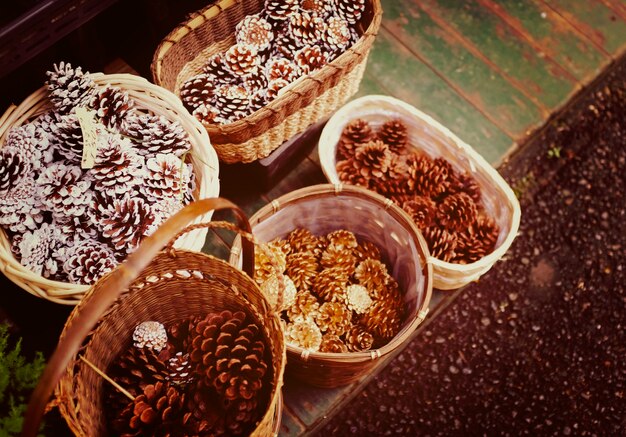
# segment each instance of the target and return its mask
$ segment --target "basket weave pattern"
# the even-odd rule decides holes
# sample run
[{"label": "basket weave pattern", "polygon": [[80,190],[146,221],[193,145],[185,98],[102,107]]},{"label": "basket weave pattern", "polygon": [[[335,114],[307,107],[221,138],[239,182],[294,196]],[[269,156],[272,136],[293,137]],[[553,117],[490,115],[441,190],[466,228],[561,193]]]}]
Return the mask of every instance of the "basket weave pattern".
[{"label": "basket weave pattern", "polygon": [[[328,116],[357,91],[365,68],[368,54],[380,25],[382,13],[379,0],[366,0],[367,6],[359,25],[363,35],[352,47],[321,69],[290,84],[279,97],[251,115],[227,125],[204,124],[221,161],[228,163],[250,162],[268,155],[281,144],[292,136],[303,131],[310,125]],[[154,82],[178,94],[181,85],[191,77],[199,73],[208,56],[228,48],[234,41],[236,24],[247,15],[257,13],[263,9],[264,0],[223,0],[203,10],[175,29],[161,42],[154,55],[151,68]]]}]

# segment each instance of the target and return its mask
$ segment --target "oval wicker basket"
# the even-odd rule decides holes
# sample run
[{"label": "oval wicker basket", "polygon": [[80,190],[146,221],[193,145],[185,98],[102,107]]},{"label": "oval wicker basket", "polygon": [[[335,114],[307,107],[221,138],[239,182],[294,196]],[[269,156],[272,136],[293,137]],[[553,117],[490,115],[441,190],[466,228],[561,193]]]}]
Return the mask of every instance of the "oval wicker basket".
[{"label": "oval wicker basket", "polygon": [[[277,238],[284,238],[292,230],[299,227],[308,229],[315,235],[324,235],[337,229],[347,229],[360,238],[368,240],[379,247],[384,258],[390,262],[392,268],[390,272],[405,292],[404,298],[408,313],[399,333],[387,344],[378,349],[363,352],[341,353],[311,352],[287,343],[288,372],[309,384],[320,387],[335,387],[351,383],[369,372],[379,361],[404,344],[427,314],[432,291],[432,268],[426,243],[419,231],[406,212],[384,197],[360,187],[345,185],[322,184],[303,188],[284,195],[262,208],[250,218],[253,233],[258,241],[268,242]],[[231,264],[240,260],[240,240],[236,238],[231,255]]]},{"label": "oval wicker basket", "polygon": [[[243,212],[228,200],[213,197],[192,203],[166,221],[154,234],[143,241],[137,251],[131,254],[126,261],[100,280],[73,310],[65,326],[56,349],[30,401],[24,423],[23,435],[35,435],[49,397],[56,384],[55,397],[51,405],[57,405],[71,430],[78,436],[107,436],[102,394],[103,386],[108,383],[79,357],[79,354],[104,373],[109,365],[131,342],[130,338],[136,324],[148,320],[158,320],[166,325],[192,316],[225,310],[242,311],[259,325],[266,341],[271,359],[267,369],[271,371],[271,387],[266,394],[267,408],[251,435],[261,437],[277,435],[280,421],[281,403],[280,395],[286,358],[282,326],[279,318],[251,277],[224,261],[202,253],[174,249],[171,244],[183,233],[200,226],[225,227],[249,236],[249,224]],[[222,222],[213,222],[191,226],[180,232],[188,223],[213,209],[232,209],[238,221],[238,227]],[[244,269],[253,274],[254,247],[249,240],[244,240]]]},{"label": "oval wicker basket", "polygon": [[[267,156],[285,141],[328,116],[357,92],[366,64],[368,54],[380,26],[382,11],[379,0],[366,0],[366,8],[357,26],[362,36],[353,46],[330,63],[314,73],[299,79],[286,88],[282,95],[258,111],[233,123],[225,125],[204,124],[221,161],[228,163],[250,162]],[[246,15],[258,13],[264,8],[264,0],[222,0],[196,13],[166,36],[156,50],[151,65],[153,81],[178,95],[181,85],[190,78],[200,73],[204,64],[209,56],[229,48],[235,42],[235,27]]]},{"label": "oval wicker basket", "polygon": [[336,147],[344,127],[353,119],[360,118],[369,122],[373,127],[377,127],[390,118],[399,118],[408,127],[409,145],[425,152],[433,158],[442,157],[451,163],[456,170],[468,172],[474,177],[482,192],[482,201],[486,211],[498,224],[500,231],[494,251],[475,262],[467,264],[454,264],[431,257],[434,273],[433,287],[442,290],[455,289],[476,280],[493,266],[495,262],[501,258],[509,248],[517,234],[520,222],[521,212],[519,203],[512,190],[500,175],[482,156],[439,123],[414,107],[400,100],[386,96],[370,95],[353,100],[335,113],[325,126],[320,137],[318,151],[323,172],[330,183],[340,183],[336,169]]},{"label": "oval wicker basket", "polygon": [[[177,97],[170,92],[149,82],[141,77],[128,74],[110,74],[94,73],[90,75],[96,83],[101,86],[110,85],[123,88],[136,103],[136,108],[150,111],[181,123],[185,130],[189,134],[193,153],[189,154],[196,178],[196,199],[214,197],[219,194],[219,182],[218,177],[219,161],[205,130],[197,120],[189,114]],[[34,295],[58,303],[75,305],[89,288],[89,286],[50,280],[33,272],[20,264],[11,252],[11,244],[4,230],[0,229],[0,269],[14,283]],[[35,118],[51,108],[46,88],[42,87],[27,98],[18,106],[11,106],[0,119],[0,148],[3,145],[9,130]],[[177,242],[177,247],[186,248],[190,250],[201,250],[206,234],[206,229],[198,229]],[[209,221],[210,214],[197,221]]]}]

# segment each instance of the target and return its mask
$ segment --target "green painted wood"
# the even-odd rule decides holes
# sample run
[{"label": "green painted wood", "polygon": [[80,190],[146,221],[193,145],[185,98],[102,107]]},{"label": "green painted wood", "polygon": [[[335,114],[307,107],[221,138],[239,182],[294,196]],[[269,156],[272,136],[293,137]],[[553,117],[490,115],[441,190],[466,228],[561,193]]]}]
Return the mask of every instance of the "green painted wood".
[{"label": "green painted wood", "polygon": [[604,4],[612,10],[619,16],[624,20],[626,20],[626,2],[623,1],[625,0],[601,0]]},{"label": "green painted wood", "polygon": [[468,46],[482,54],[492,65],[525,90],[525,94],[534,96],[549,109],[559,107],[575,90],[575,78],[556,63],[538,54],[534,48],[494,13],[481,5],[475,0],[460,1],[456,0],[423,0],[421,4],[431,17],[443,26],[463,37]]},{"label": "green painted wood", "polygon": [[386,93],[411,104],[434,118],[473,147],[490,162],[495,162],[512,146],[513,140],[490,121],[470,103],[455,91],[428,66],[419,60],[404,46],[384,29],[378,35],[370,54],[368,70],[379,83]]},{"label": "green painted wood", "polygon": [[371,95],[384,94],[385,90],[381,86],[374,76],[370,73],[370,66],[373,61],[371,57],[368,59],[368,63],[358,90],[358,92],[349,100],[353,100],[362,96]]},{"label": "green painted wood", "polygon": [[493,11],[532,45],[539,54],[545,54],[567,70],[579,80],[586,82],[597,74],[610,58],[582,35],[568,22],[560,15],[539,0],[530,1],[510,0],[478,0],[486,7]]},{"label": "green painted wood", "polygon": [[509,81],[493,68],[467,49],[462,40],[444,29],[438,24],[420,7],[418,2],[409,2],[387,1],[385,5],[385,19],[383,23],[385,29],[401,41],[409,50],[434,69],[458,92],[462,95],[499,127],[512,137],[519,138],[531,127],[538,126],[547,115],[547,111],[543,111]]},{"label": "green painted wood", "polygon": [[601,2],[597,0],[571,1],[573,0],[542,0],[548,5],[561,15],[577,29],[597,45],[616,58],[626,47],[626,21],[622,20],[614,11]]}]

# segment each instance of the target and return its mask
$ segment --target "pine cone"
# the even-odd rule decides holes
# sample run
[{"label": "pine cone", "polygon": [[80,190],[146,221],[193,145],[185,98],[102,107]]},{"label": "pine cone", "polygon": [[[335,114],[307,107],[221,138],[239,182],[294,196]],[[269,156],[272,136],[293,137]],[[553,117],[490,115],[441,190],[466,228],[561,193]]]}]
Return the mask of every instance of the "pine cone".
[{"label": "pine cone", "polygon": [[313,351],[318,351],[320,347],[322,339],[322,334],[319,328],[312,319],[302,318],[287,325],[285,329],[285,338],[286,342],[306,350]]},{"label": "pine cone", "polygon": [[35,181],[30,177],[26,177],[20,180],[20,183],[4,193],[0,205],[0,224],[11,231],[21,233],[30,230],[37,230],[44,219],[43,212],[43,206],[39,200],[38,187]]},{"label": "pine cone", "polygon": [[91,185],[89,181],[82,179],[82,171],[79,166],[70,165],[66,165],[62,162],[55,162],[44,170],[37,179],[37,185],[40,191],[40,198],[43,205],[55,216],[63,217],[70,216],[80,216],[84,215],[92,200]]},{"label": "pine cone", "polygon": [[435,199],[444,194],[448,189],[448,169],[443,166],[435,166],[432,161],[428,157],[416,154],[411,154],[406,161],[409,175],[408,182],[408,189],[416,194]]},{"label": "pine cone", "polygon": [[352,185],[356,185],[365,187],[369,187],[368,179],[363,176],[359,170],[359,164],[353,159],[345,159],[347,160],[338,161],[336,164],[336,168],[338,176],[340,181]]},{"label": "pine cone", "polygon": [[56,261],[52,258],[52,252],[64,241],[64,237],[58,228],[53,225],[46,223],[42,223],[40,227],[32,231],[27,231],[22,234],[18,247],[19,253],[20,263],[28,269],[37,274],[45,277],[49,277],[53,276],[57,269]]},{"label": "pine cone", "polygon": [[267,62],[265,69],[265,73],[269,81],[272,81],[278,79],[282,79],[288,82],[292,82],[300,76],[300,71],[296,64],[289,59],[280,57],[273,57]]},{"label": "pine cone", "polygon": [[283,79],[276,79],[272,80],[268,83],[268,87],[265,95],[266,103],[268,103],[272,101],[278,97],[283,94],[283,89],[289,85],[289,82]]},{"label": "pine cone", "polygon": [[51,126],[52,131],[52,135],[50,139],[51,148],[59,154],[63,159],[77,164],[81,162],[83,150],[83,133],[78,118],[75,114],[67,114],[59,117],[56,123]]},{"label": "pine cone", "polygon": [[267,87],[269,83],[265,71],[262,67],[257,67],[250,73],[243,78],[243,85],[251,96],[260,91],[266,92]]},{"label": "pine cone", "polygon": [[0,151],[0,197],[2,197],[20,183],[23,178],[27,177],[32,168],[31,162],[25,158],[17,147],[5,146]]},{"label": "pine cone", "polygon": [[90,103],[90,107],[96,111],[96,115],[102,124],[111,128],[118,127],[133,108],[134,102],[127,93],[120,88],[107,85],[106,87],[99,90],[93,97]]},{"label": "pine cone", "polygon": [[207,386],[204,379],[196,380],[188,387],[186,395],[186,409],[188,412],[184,417],[184,422],[183,435],[206,436],[221,436],[225,434],[224,406],[212,386]]},{"label": "pine cone", "polygon": [[366,120],[360,119],[354,119],[347,124],[343,129],[341,135],[337,148],[337,152],[338,158],[345,159],[349,159],[354,157],[356,147],[361,144],[367,143],[374,138],[374,134],[370,125]]},{"label": "pine cone", "polygon": [[238,435],[249,434],[260,414],[257,410],[258,402],[256,398],[251,399],[238,399],[234,401],[230,401],[228,407],[225,418],[224,425],[226,429],[225,433],[229,435]]},{"label": "pine cone", "polygon": [[285,254],[277,243],[273,242],[269,243],[264,243],[257,245],[255,252],[255,280],[260,285],[266,282],[269,278],[278,274],[281,274],[285,271],[287,263]]},{"label": "pine cone", "polygon": [[[120,355],[108,368],[107,373],[116,382],[134,396],[138,396],[144,392],[145,386],[159,382],[163,383],[167,381],[169,374],[167,364],[160,359],[157,352],[149,348],[141,348],[131,347]],[[114,388],[111,388],[115,398],[120,399],[127,399]]]},{"label": "pine cone", "polygon": [[220,111],[212,105],[206,105],[204,104],[197,107],[191,114],[203,124],[213,124],[220,123],[222,119],[220,116]]},{"label": "pine cone", "polygon": [[377,134],[377,138],[387,144],[392,152],[399,153],[406,146],[408,134],[406,125],[400,119],[392,119],[382,124]]},{"label": "pine cone", "polygon": [[182,352],[178,352],[167,361],[167,373],[168,371],[167,379],[170,383],[176,386],[185,386],[193,381],[194,377],[193,372],[193,367],[189,355]]},{"label": "pine cone", "polygon": [[421,231],[427,243],[431,256],[446,262],[450,262],[453,257],[454,257],[457,244],[457,240],[454,234],[452,234],[445,230],[437,226],[431,226]]},{"label": "pine cone", "polygon": [[310,252],[317,256],[321,254],[322,249],[321,246],[322,242],[320,238],[312,234],[308,229],[302,228],[296,228],[287,235],[286,240],[290,248],[289,253],[306,252]]},{"label": "pine cone", "polygon": [[334,9],[333,0],[300,0],[300,9],[305,11],[316,15],[322,18],[326,18]]},{"label": "pine cone", "polygon": [[306,290],[299,290],[296,295],[295,301],[293,305],[287,309],[287,316],[291,322],[296,322],[305,319],[314,319],[318,313],[320,305],[315,296]]},{"label": "pine cone", "polygon": [[89,101],[94,93],[96,87],[88,72],[83,73],[81,67],[73,68],[70,63],[61,62],[53,65],[53,70],[46,73],[48,77],[47,83],[50,99],[58,111],[62,114],[66,114],[72,111],[73,107],[86,105]]},{"label": "pine cone", "polygon": [[314,45],[318,43],[324,34],[325,30],[325,24],[323,19],[315,14],[310,13],[306,11],[297,11],[290,16],[289,20],[288,29],[289,33],[293,36],[296,43],[302,46],[310,45]]},{"label": "pine cone", "polygon": [[455,255],[451,261],[456,263],[465,264],[476,262],[493,251],[495,247],[499,233],[499,229],[495,221],[485,215],[481,214],[465,229],[456,234],[457,244],[455,251]]},{"label": "pine cone", "polygon": [[340,302],[325,302],[320,307],[315,320],[321,331],[341,336],[351,327],[351,319],[352,313],[344,303]]},{"label": "pine cone", "polygon": [[139,348],[147,348],[155,350],[156,352],[160,352],[166,346],[168,341],[167,332],[165,326],[159,322],[155,321],[146,321],[137,325],[134,330],[132,338],[134,343],[134,347]]},{"label": "pine cone", "polygon": [[348,23],[352,24],[356,24],[360,18],[365,9],[365,0],[335,0],[336,7],[338,12],[341,17],[345,19]]},{"label": "pine cone", "polygon": [[365,313],[372,304],[372,300],[369,292],[365,286],[354,284],[350,285],[346,288],[346,303],[349,309],[357,314],[361,314]]},{"label": "pine cone", "polygon": [[325,268],[336,268],[344,274],[350,276],[354,273],[357,263],[356,257],[351,249],[339,249],[335,246],[329,245],[327,249],[322,254],[320,260],[320,265]]},{"label": "pine cone", "polygon": [[373,259],[367,259],[358,265],[355,271],[355,278],[359,284],[365,286],[372,297],[377,298],[387,286],[389,279],[387,268],[381,261]]},{"label": "pine cone", "polygon": [[54,153],[50,145],[51,132],[54,127],[49,123],[44,127],[42,117],[37,121],[24,124],[18,127],[11,128],[7,134],[5,143],[1,150],[14,148],[18,150],[24,161],[28,163],[31,169],[38,171],[54,160]]},{"label": "pine cone", "polygon": [[111,134],[98,137],[98,148],[93,168],[89,170],[89,174],[94,180],[93,189],[110,197],[118,197],[129,192],[142,182],[142,178],[144,163],[142,157],[137,154],[128,139],[123,139],[117,135]]},{"label": "pine cone", "polygon": [[346,334],[345,338],[346,346],[350,352],[358,352],[370,350],[373,345],[374,341],[374,337],[362,327],[358,325],[353,325],[350,329]]},{"label": "pine cone", "polygon": [[366,240],[362,240],[353,251],[353,255],[354,254],[358,263],[370,258],[377,260],[381,260],[381,253],[379,248],[375,244],[371,242]]},{"label": "pine cone", "polygon": [[327,333],[322,336],[322,338],[319,350],[320,352],[335,353],[347,353],[348,349],[345,343],[341,339],[337,334]]},{"label": "pine cone", "polygon": [[138,154],[143,156],[161,154],[172,154],[179,157],[191,149],[191,144],[189,136],[184,127],[177,121],[172,121],[163,116],[159,116],[150,114],[132,114],[127,117],[121,128],[121,132],[125,135],[131,138],[136,145],[135,150]]},{"label": "pine cone", "polygon": [[462,192],[445,197],[438,207],[437,216],[437,220],[440,225],[450,232],[460,232],[468,228],[469,225],[476,220],[477,214],[477,208],[471,197],[467,194]]},{"label": "pine cone", "polygon": [[437,207],[434,201],[427,197],[412,195],[407,195],[394,198],[394,201],[406,211],[420,230],[430,226],[434,223],[437,212]]},{"label": "pine cone", "polygon": [[370,142],[360,145],[355,150],[354,160],[357,168],[361,175],[367,179],[372,179],[383,178],[385,174],[389,169],[392,162],[392,155],[388,147],[380,141],[370,141]]},{"label": "pine cone", "polygon": [[212,102],[214,85],[210,75],[203,73],[192,77],[185,82],[183,84],[180,89],[180,96],[181,100],[187,109],[192,112],[198,107],[203,104]]},{"label": "pine cone", "polygon": [[275,36],[275,40],[271,51],[271,55],[275,57],[293,59],[295,52],[299,50],[302,46],[298,43],[293,35],[289,31],[281,32],[276,31]]},{"label": "pine cone", "polygon": [[311,289],[313,293],[323,301],[328,302],[345,302],[347,297],[346,294],[346,288],[348,284],[349,275],[345,270],[340,267],[332,267],[324,269],[314,278]]},{"label": "pine cone", "polygon": [[481,200],[481,191],[480,187],[474,178],[470,174],[466,172],[462,173],[457,172],[451,177],[448,189],[450,194],[455,194],[461,192],[468,194],[476,204],[479,204]]},{"label": "pine cone", "polygon": [[224,55],[223,61],[227,68],[237,77],[242,77],[250,73],[261,64],[256,48],[248,45],[239,44],[235,44],[226,51]]},{"label": "pine cone", "polygon": [[295,253],[292,253],[286,257],[286,274],[292,279],[298,290],[308,290],[311,286],[319,268],[319,264],[314,254],[310,252],[299,252]]},{"label": "pine cone", "polygon": [[177,157],[170,154],[158,154],[156,157],[147,159],[146,164],[147,174],[144,179],[144,183],[140,188],[140,192],[142,192],[151,203],[160,201],[170,198],[182,198],[187,189],[187,185],[192,177],[192,170]]},{"label": "pine cone", "polygon": [[265,0],[264,14],[270,19],[274,21],[280,21],[287,20],[291,14],[297,11],[299,4],[299,0]]},{"label": "pine cone", "polygon": [[113,200],[112,208],[105,210],[101,219],[103,237],[110,241],[115,250],[131,253],[136,249],[143,237],[149,235],[152,230],[152,225],[155,219],[150,207],[142,198],[126,195],[122,198]]},{"label": "pine cone", "polygon": [[218,110],[220,114],[219,118],[222,123],[229,123],[246,116],[248,109],[250,98],[248,91],[243,86],[235,85],[220,85],[215,90],[215,102],[214,106]]},{"label": "pine cone", "polygon": [[238,80],[233,74],[226,64],[224,54],[222,53],[216,53],[209,57],[202,70],[203,74],[207,75],[208,79],[213,83],[213,88],[219,85],[234,83]]},{"label": "pine cone", "polygon": [[250,100],[249,109],[249,113],[252,114],[265,106],[267,101],[267,89],[261,89],[252,93]]},{"label": "pine cone", "polygon": [[386,344],[390,340],[400,331],[402,320],[402,315],[403,309],[396,306],[393,302],[389,302],[385,300],[376,300],[369,309],[367,313],[361,318],[361,322],[367,331],[372,333],[379,346]]},{"label": "pine cone", "polygon": [[274,39],[274,35],[272,25],[258,14],[253,15],[248,15],[236,25],[236,40],[238,44],[251,46],[259,52],[266,50]]},{"label": "pine cone", "polygon": [[331,54],[333,59],[346,50],[350,42],[351,35],[347,21],[337,16],[331,16],[327,21],[326,31],[321,38]]},{"label": "pine cone", "polygon": [[101,277],[115,268],[118,264],[116,260],[115,255],[108,246],[94,240],[86,240],[75,246],[68,248],[66,252],[66,260],[63,265],[63,270],[67,275],[69,282],[77,284],[93,284]]},{"label": "pine cone", "polygon": [[294,59],[303,74],[309,74],[321,68],[328,63],[328,52],[318,45],[306,45],[295,53]]},{"label": "pine cone", "polygon": [[[280,274],[271,276],[261,284],[261,290],[268,300],[271,306],[279,311],[285,310],[290,307],[295,303],[296,299],[297,290],[292,280],[287,276]],[[282,298],[282,305],[278,305]]]}]

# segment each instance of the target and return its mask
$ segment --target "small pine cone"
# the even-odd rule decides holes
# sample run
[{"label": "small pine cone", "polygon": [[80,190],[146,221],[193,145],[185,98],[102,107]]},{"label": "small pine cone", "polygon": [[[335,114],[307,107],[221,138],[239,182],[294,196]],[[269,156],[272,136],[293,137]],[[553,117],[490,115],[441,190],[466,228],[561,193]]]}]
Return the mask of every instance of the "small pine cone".
[{"label": "small pine cone", "polygon": [[136,249],[143,237],[148,235],[153,231],[152,226],[155,218],[149,204],[140,197],[131,197],[127,195],[122,198],[114,200],[110,208],[105,210],[100,220],[102,227],[102,236],[108,240],[117,251],[123,251],[127,253],[131,253]]},{"label": "small pine cone", "polygon": [[53,251],[64,239],[59,229],[55,226],[44,222],[40,227],[32,231],[27,231],[22,234],[19,240],[18,249],[20,262],[22,265],[36,274],[46,277],[52,276],[56,271],[56,265],[49,261],[54,261],[51,257]]},{"label": "small pine cone", "polygon": [[251,46],[259,52],[266,50],[274,39],[273,26],[265,19],[258,14],[253,15],[248,15],[236,25],[236,40],[238,44]]},{"label": "small pine cone", "polygon": [[349,352],[357,352],[366,351],[370,350],[374,342],[374,338],[372,334],[367,331],[361,326],[357,325],[353,325],[346,334],[345,338],[345,342]]},{"label": "small pine cone", "polygon": [[326,31],[322,37],[324,44],[329,50],[333,54],[333,58],[339,55],[348,47],[351,38],[349,26],[346,20],[336,16],[332,16],[328,19],[327,24]]},{"label": "small pine cone", "polygon": [[201,105],[193,111],[192,115],[202,123],[205,124],[215,124],[219,122],[220,118],[220,111],[211,105]]},{"label": "small pine cone", "polygon": [[323,19],[315,14],[310,13],[306,11],[299,11],[292,14],[289,19],[288,29],[289,33],[293,36],[296,42],[302,46],[310,45],[314,45],[318,43],[324,34],[325,30],[325,23]]},{"label": "small pine cone", "polygon": [[499,233],[498,225],[492,219],[481,214],[476,220],[463,230],[456,235],[457,241],[457,245],[455,249],[455,255],[451,262],[462,264],[466,264],[475,262],[494,251]]},{"label": "small pine cone", "polygon": [[249,111],[251,115],[265,106],[267,101],[267,89],[261,89],[252,93],[250,100],[249,107]]},{"label": "small pine cone", "polygon": [[434,201],[428,197],[413,195],[406,195],[402,196],[394,197],[394,201],[406,211],[420,230],[430,226],[434,223],[437,212],[437,207]]},{"label": "small pine cone", "polygon": [[328,245],[338,250],[350,250],[355,249],[358,245],[357,239],[355,235],[351,231],[340,229],[327,234]]},{"label": "small pine cone", "polygon": [[392,119],[382,124],[377,134],[377,138],[387,144],[392,152],[398,153],[406,146],[408,134],[406,125],[400,119]]},{"label": "small pine cone", "polygon": [[155,321],[146,321],[137,325],[134,330],[132,335],[134,347],[139,348],[147,348],[155,350],[156,352],[160,352],[167,344],[168,340],[166,328],[162,323]]},{"label": "small pine cone", "polygon": [[332,267],[323,269],[314,279],[311,290],[317,297],[326,302],[345,302],[347,297],[346,294],[346,288],[348,284],[349,274],[340,267]]},{"label": "small pine cone", "polygon": [[82,159],[83,147],[83,133],[78,118],[75,114],[61,115],[52,127],[52,131],[50,140],[51,148],[59,154],[65,160],[75,163],[79,163]]},{"label": "small pine cone", "polygon": [[408,180],[408,189],[416,194],[435,199],[444,194],[448,189],[448,169],[443,166],[435,166],[430,158],[421,155],[413,154],[407,158]]},{"label": "small pine cone", "polygon": [[301,0],[299,5],[301,10],[314,14],[322,18],[324,18],[332,12],[334,8],[333,0]]},{"label": "small pine cone", "polygon": [[180,96],[181,100],[187,109],[192,112],[202,104],[210,103],[213,97],[214,84],[210,76],[206,73],[202,73],[191,78],[184,83],[183,84],[180,89]]},{"label": "small pine cone", "polygon": [[166,383],[158,382],[146,386],[142,394],[136,397],[118,416],[113,422],[112,426],[115,431],[122,435],[171,435],[179,431],[179,424],[184,414],[185,397],[174,387]]},{"label": "small pine cone", "polygon": [[318,45],[306,45],[295,53],[294,59],[297,65],[303,74],[309,74],[321,68],[328,63],[328,52]]},{"label": "small pine cone", "polygon": [[274,100],[284,93],[283,89],[289,85],[288,81],[279,78],[279,79],[272,80],[268,83],[268,87],[265,96],[266,104]]},{"label": "small pine cone", "polygon": [[94,179],[93,189],[109,197],[118,197],[130,192],[138,185],[142,182],[144,160],[136,151],[128,139],[122,139],[119,135],[113,134],[100,136],[98,139],[98,148],[94,165],[89,171],[89,176]]},{"label": "small pine cone", "polygon": [[287,276],[280,274],[270,276],[266,281],[261,284],[260,289],[268,300],[271,306],[279,311],[285,310],[295,304],[297,291],[296,287],[292,280]]},{"label": "small pine cone", "polygon": [[[148,348],[141,348],[131,347],[123,353],[111,364],[107,370],[107,374],[134,396],[142,394],[145,387],[150,384],[167,381],[169,373],[166,363],[160,359],[158,353],[152,349]],[[115,396],[118,398],[124,398],[121,396]]]},{"label": "small pine cone", "polygon": [[287,265],[286,254],[282,251],[280,246],[274,242],[269,243],[262,243],[257,246],[255,252],[255,281],[260,285],[266,282],[271,276],[282,275],[285,270]]},{"label": "small pine cone", "polygon": [[287,20],[291,15],[293,13],[297,11],[299,6],[299,0],[265,0],[264,14],[270,19],[274,21],[280,21]]},{"label": "small pine cone", "polygon": [[117,264],[115,255],[111,249],[106,245],[94,240],[86,240],[75,246],[69,247],[66,252],[66,259],[63,265],[63,269],[67,276],[69,282],[76,284],[85,284],[90,285],[96,283],[98,279],[114,269]]},{"label": "small pine cone", "polygon": [[338,12],[341,17],[345,19],[348,23],[352,24],[356,24],[360,18],[365,9],[365,0],[335,0],[336,7]]},{"label": "small pine cone", "polygon": [[3,194],[2,201],[0,204],[0,224],[13,232],[17,232],[21,233],[30,230],[37,230],[44,219],[43,212],[43,207],[40,202],[38,193],[39,189],[34,180],[30,177],[26,177],[21,180],[19,184]]},{"label": "small pine cone", "polygon": [[376,140],[357,146],[355,150],[354,160],[361,175],[368,179],[376,179],[383,178],[385,174],[388,170],[392,162],[392,154],[386,144]]},{"label": "small pine cone", "polygon": [[251,96],[255,93],[259,91],[266,91],[269,82],[267,77],[263,68],[257,67],[250,73],[243,78],[243,85]]},{"label": "small pine cone", "polygon": [[402,315],[403,309],[396,306],[393,302],[389,302],[385,300],[376,300],[373,304],[360,320],[360,321],[368,332],[372,333],[379,346],[385,344],[395,336],[400,330],[402,319]]},{"label": "small pine cone", "polygon": [[475,178],[465,171],[464,173],[456,173],[450,178],[449,189],[449,193],[453,194],[461,192],[468,194],[476,204],[479,204],[481,200],[481,190]]},{"label": "small pine cone", "polygon": [[132,114],[127,117],[120,130],[125,135],[131,138],[136,145],[135,150],[141,156],[161,154],[172,154],[179,157],[191,149],[191,144],[189,135],[179,121],[172,121],[163,116],[147,114]]},{"label": "small pine cone", "polygon": [[220,52],[221,53],[216,53],[209,57],[202,70],[203,74],[207,75],[208,79],[213,83],[213,87],[220,85],[232,83],[236,82],[237,78],[233,74],[225,62],[224,54]]},{"label": "small pine cone", "polygon": [[369,292],[365,286],[355,284],[349,285],[346,289],[346,302],[349,309],[353,311],[357,314],[361,314],[365,313],[372,304],[372,300]]},{"label": "small pine cone", "polygon": [[365,187],[369,187],[368,179],[363,176],[359,170],[359,166],[354,159],[350,158],[345,160],[338,161],[336,164],[336,168],[339,179],[342,183],[346,183],[352,185],[356,185]]},{"label": "small pine cone", "polygon": [[23,178],[27,177],[32,168],[31,162],[23,155],[17,147],[4,146],[0,151],[0,196],[3,196],[19,184]]},{"label": "small pine cone", "polygon": [[352,312],[348,308],[345,303],[339,302],[325,302],[320,307],[315,320],[318,326],[321,331],[333,334],[340,336],[347,332],[351,325]]},{"label": "small pine cone", "polygon": [[322,334],[319,328],[312,319],[303,318],[295,321],[295,322],[288,324],[285,329],[285,338],[286,342],[309,351],[318,351],[320,347],[322,339]]},{"label": "small pine cone", "polygon": [[299,67],[290,59],[279,57],[273,57],[267,62],[265,69],[265,73],[269,81],[272,81],[278,79],[282,79],[291,82],[298,78],[300,75]]},{"label": "small pine cone", "polygon": [[359,242],[356,248],[354,248],[353,253],[355,256],[358,263],[360,263],[365,260],[369,258],[380,260],[382,255],[378,246],[371,242],[366,240],[361,240],[363,241]]},{"label": "small pine cone", "polygon": [[290,248],[289,253],[306,252],[310,252],[317,256],[321,253],[321,239],[311,233],[308,229],[302,228],[296,228],[287,235],[286,240]]},{"label": "small pine cone", "polygon": [[90,77],[88,72],[83,73],[81,67],[73,68],[70,63],[60,62],[58,65],[54,63],[53,70],[46,73],[48,77],[47,83],[50,99],[58,111],[62,114],[68,114],[75,106],[83,106],[88,103],[95,91],[96,85]]},{"label": "small pine cone", "polygon": [[190,167],[186,165],[176,156],[169,154],[159,154],[154,157],[146,160],[146,169],[147,173],[144,179],[144,183],[140,188],[140,192],[143,193],[150,202],[158,202],[172,198],[181,198],[187,190],[189,181],[193,176]]},{"label": "small pine cone", "polygon": [[63,217],[72,216],[80,216],[84,215],[92,200],[91,182],[82,179],[83,174],[80,167],[72,165],[66,165],[62,162],[56,162],[44,170],[37,179],[37,185],[40,191],[40,198],[43,205],[55,216]]},{"label": "small pine cone", "polygon": [[133,108],[134,103],[126,91],[124,91],[120,88],[108,85],[101,89],[95,94],[90,102],[90,107],[96,111],[96,115],[99,119],[101,123],[108,127],[118,127]]},{"label": "small pine cone", "polygon": [[277,32],[271,53],[272,56],[282,58],[293,59],[294,53],[299,50],[302,46],[297,42],[290,32]]},{"label": "small pine cone", "polygon": [[377,298],[384,289],[386,288],[389,281],[389,275],[386,266],[381,261],[373,259],[367,259],[360,263],[357,267],[354,275],[359,284],[366,287],[372,297]]},{"label": "small pine cone", "polygon": [[224,55],[224,62],[228,69],[237,77],[242,77],[251,73],[254,69],[259,67],[260,63],[260,59],[256,48],[252,46],[241,44],[235,44],[226,51]]},{"label": "small pine cone", "polygon": [[460,232],[468,228],[469,225],[476,220],[477,214],[477,209],[476,205],[470,196],[464,192],[446,196],[438,206],[437,215],[437,220],[440,225],[450,232]]},{"label": "small pine cone", "polygon": [[342,159],[349,159],[354,157],[356,147],[361,144],[367,143],[373,139],[374,139],[374,134],[370,125],[365,119],[354,119],[343,128],[337,150],[338,157]]},{"label": "small pine cone", "polygon": [[220,85],[215,90],[215,100],[214,107],[218,110],[220,115],[219,117],[225,121],[232,122],[243,117],[247,114],[250,98],[249,92],[242,86],[236,85]]},{"label": "small pine cone", "polygon": [[446,262],[450,262],[454,257],[457,244],[456,236],[441,228],[436,226],[432,226],[422,230],[423,235],[427,243],[431,256]]},{"label": "small pine cone", "polygon": [[335,353],[348,353],[348,348],[344,342],[337,334],[327,333],[322,336],[322,338],[319,350],[320,352]]},{"label": "small pine cone", "polygon": [[289,254],[286,259],[286,274],[292,279],[298,290],[309,290],[319,269],[319,264],[315,255],[310,252],[299,252]]},{"label": "small pine cone", "polygon": [[316,297],[307,290],[299,290],[296,295],[295,301],[292,306],[287,309],[287,315],[290,321],[295,322],[302,319],[314,319],[318,313],[320,305]]},{"label": "small pine cone", "polygon": [[350,276],[354,273],[357,263],[356,257],[350,249],[341,250],[330,244],[327,249],[322,254],[320,260],[320,265],[325,268],[336,268],[342,271],[345,275]]},{"label": "small pine cone", "polygon": [[166,365],[168,374],[167,375],[167,380],[172,384],[176,386],[185,386],[193,381],[194,377],[192,365],[189,355],[182,352],[178,352],[168,360]]}]

